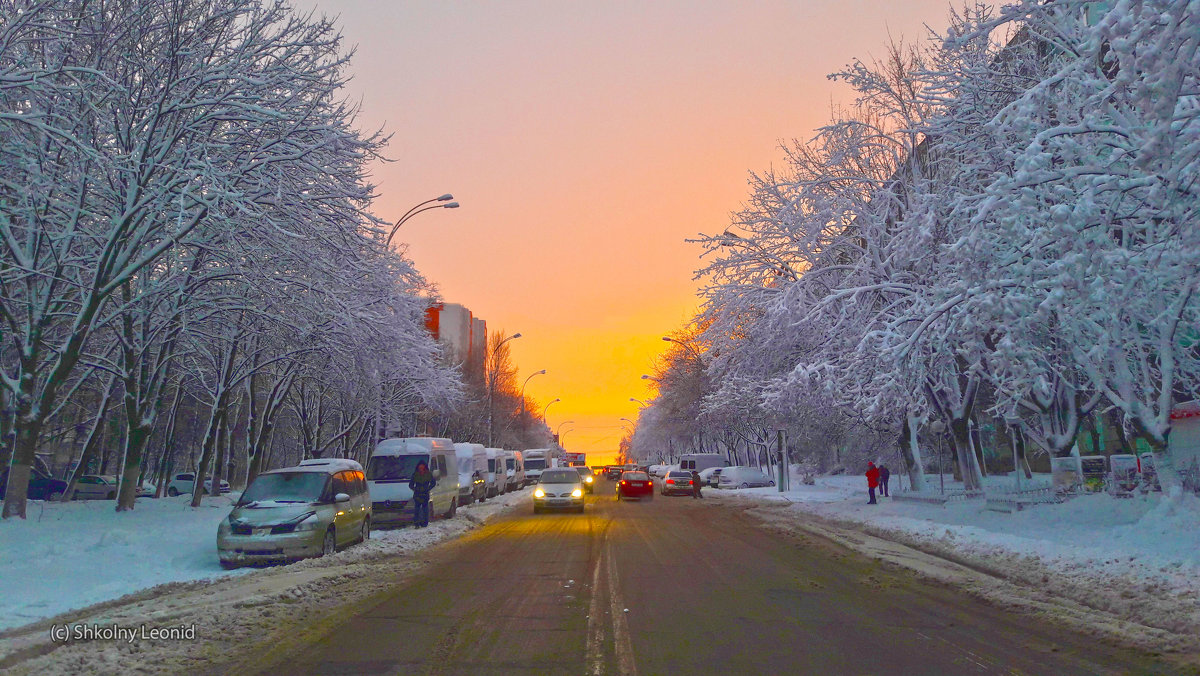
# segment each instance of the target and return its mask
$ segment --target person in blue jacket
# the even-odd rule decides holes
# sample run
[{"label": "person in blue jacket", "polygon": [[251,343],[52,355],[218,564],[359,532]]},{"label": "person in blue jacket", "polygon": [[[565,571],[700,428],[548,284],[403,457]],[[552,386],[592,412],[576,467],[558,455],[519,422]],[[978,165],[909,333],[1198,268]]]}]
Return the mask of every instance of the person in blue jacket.
[{"label": "person in blue jacket", "polygon": [[429,470],[427,463],[419,462],[410,481],[409,486],[413,493],[414,511],[414,525],[418,527],[427,527],[429,522],[429,505],[431,493],[436,484],[436,480]]}]

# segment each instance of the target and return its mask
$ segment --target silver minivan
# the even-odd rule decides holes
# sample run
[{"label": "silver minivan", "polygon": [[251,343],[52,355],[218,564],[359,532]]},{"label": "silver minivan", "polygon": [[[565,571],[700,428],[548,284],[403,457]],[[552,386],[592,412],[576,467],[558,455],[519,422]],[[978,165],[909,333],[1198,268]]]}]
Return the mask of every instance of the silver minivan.
[{"label": "silver minivan", "polygon": [[299,466],[260,473],[243,493],[227,518],[218,526],[217,547],[222,568],[230,569],[244,564],[282,562],[331,554],[340,548],[369,539],[372,516],[372,507],[363,469],[359,463],[345,459],[315,459],[302,462]]}]

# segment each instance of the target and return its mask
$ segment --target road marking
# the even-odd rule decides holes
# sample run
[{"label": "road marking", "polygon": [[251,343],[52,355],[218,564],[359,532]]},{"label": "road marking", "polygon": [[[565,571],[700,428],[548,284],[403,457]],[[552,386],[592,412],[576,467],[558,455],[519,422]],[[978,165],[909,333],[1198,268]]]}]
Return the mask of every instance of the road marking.
[{"label": "road marking", "polygon": [[611,543],[606,537],[604,548],[604,555],[608,576],[608,587],[614,638],[614,644],[619,672],[623,676],[636,676],[637,670],[631,643],[627,620],[625,614],[626,609],[620,595],[617,574],[611,553]]},{"label": "road marking", "polygon": [[606,637],[605,624],[602,617],[601,590],[603,580],[601,569],[604,558],[602,547],[593,565],[591,596],[588,613],[587,634],[586,659],[588,671],[593,676],[604,676],[604,646]]}]

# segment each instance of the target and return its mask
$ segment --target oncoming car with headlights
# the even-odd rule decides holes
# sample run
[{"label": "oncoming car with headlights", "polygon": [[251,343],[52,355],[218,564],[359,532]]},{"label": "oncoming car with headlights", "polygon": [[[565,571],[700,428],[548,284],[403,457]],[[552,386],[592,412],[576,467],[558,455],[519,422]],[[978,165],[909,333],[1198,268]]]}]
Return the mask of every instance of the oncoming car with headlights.
[{"label": "oncoming car with headlights", "polygon": [[282,562],[331,554],[341,547],[368,539],[372,514],[370,498],[362,467],[356,461],[341,459],[313,459],[298,466],[261,473],[246,489],[227,518],[220,523],[217,538],[217,547],[222,568],[233,568],[244,564]]},{"label": "oncoming car with headlights", "polygon": [[575,469],[567,468],[544,469],[538,481],[533,494],[535,514],[547,509],[569,509],[580,513],[584,513],[584,493],[583,482],[579,473]]},{"label": "oncoming car with headlights", "polygon": [[572,468],[578,472],[583,483],[583,486],[585,493],[592,493],[594,488],[595,474],[589,467],[583,466],[576,466]]}]

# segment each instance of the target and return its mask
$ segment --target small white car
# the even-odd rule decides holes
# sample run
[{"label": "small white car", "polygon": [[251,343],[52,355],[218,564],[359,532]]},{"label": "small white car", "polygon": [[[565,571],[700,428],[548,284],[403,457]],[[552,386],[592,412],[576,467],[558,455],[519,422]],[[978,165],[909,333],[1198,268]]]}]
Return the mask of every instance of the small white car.
[{"label": "small white car", "polygon": [[[167,495],[174,497],[183,494],[192,494],[194,489],[195,481],[195,474],[189,472],[176,474],[168,484]],[[219,484],[221,494],[230,493],[231,487],[227,481],[221,480]],[[210,476],[206,481],[206,484],[210,489],[212,485],[212,479]]]},{"label": "small white car", "polygon": [[77,480],[75,488],[71,496],[73,500],[105,500],[116,499],[119,488],[119,481],[117,477],[110,475],[83,475]]},{"label": "small white car", "polygon": [[723,467],[718,480],[718,487],[724,489],[740,489],[758,487],[774,486],[776,482],[772,480],[757,467],[741,467]]}]

